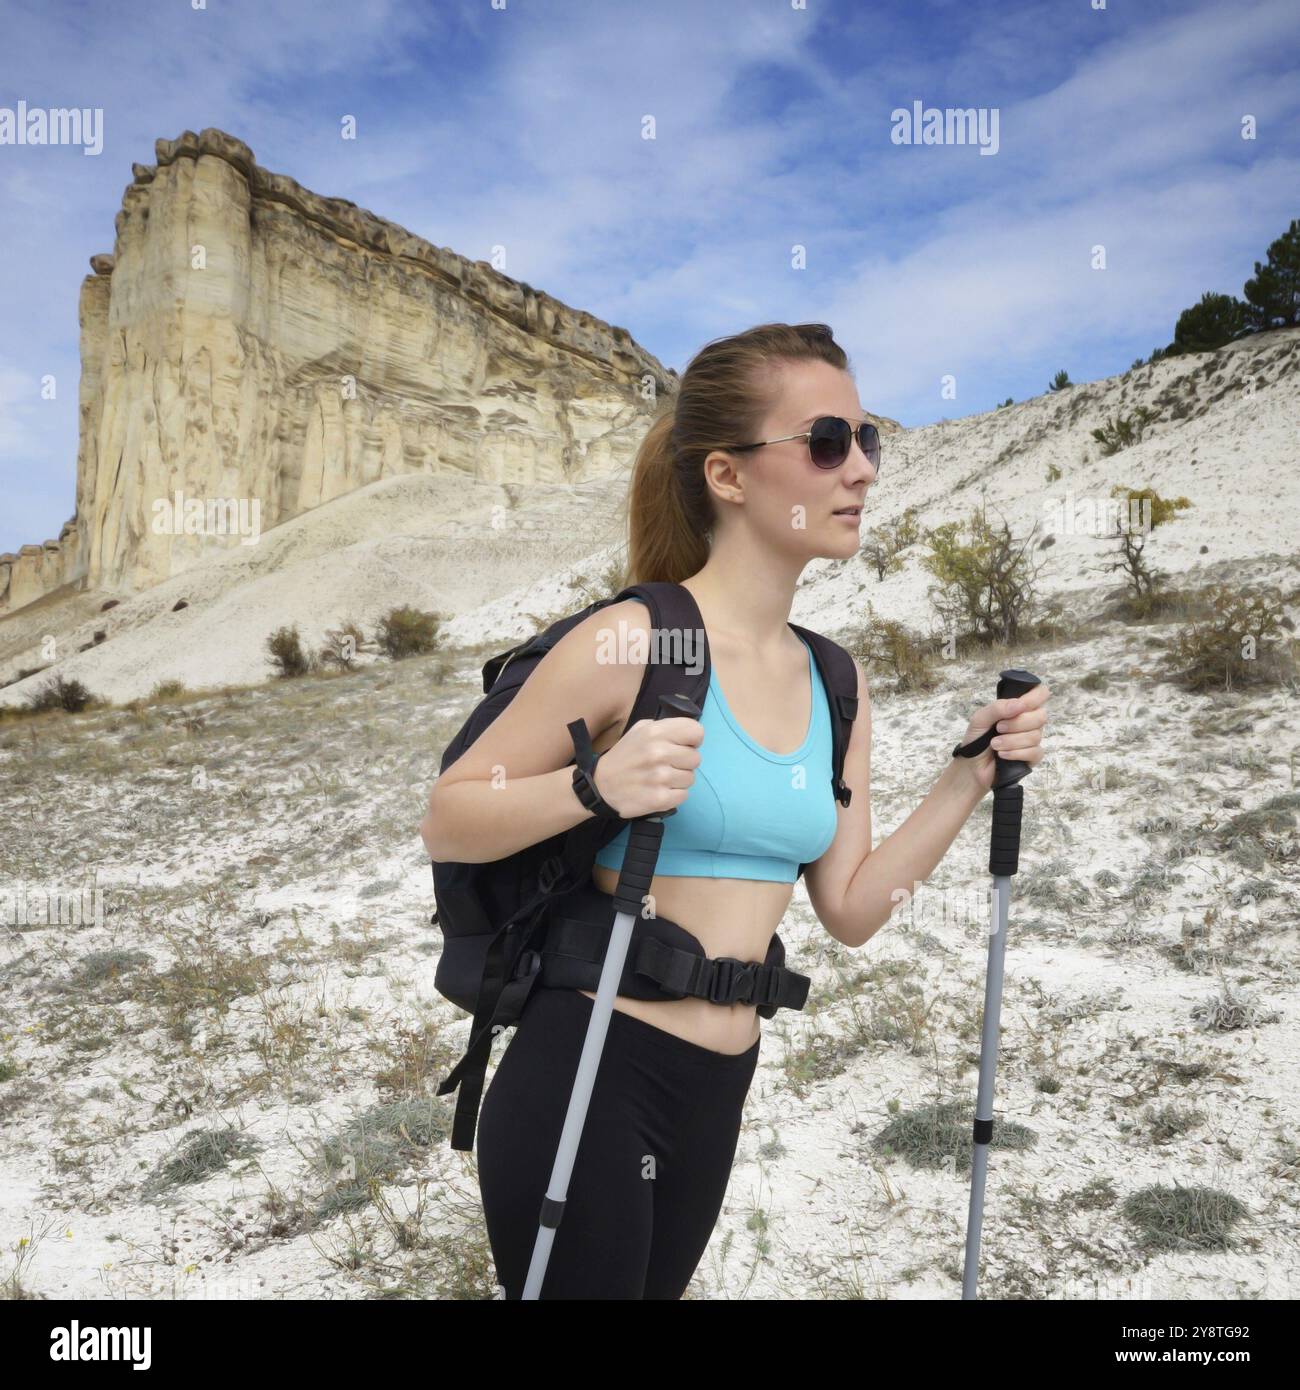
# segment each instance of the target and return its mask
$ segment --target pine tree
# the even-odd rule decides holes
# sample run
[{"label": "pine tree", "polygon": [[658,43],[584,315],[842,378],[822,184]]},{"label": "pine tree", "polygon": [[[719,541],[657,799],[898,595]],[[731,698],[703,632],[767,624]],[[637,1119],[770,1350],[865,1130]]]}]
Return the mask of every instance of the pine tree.
[{"label": "pine tree", "polygon": [[1202,295],[1200,303],[1180,312],[1175,328],[1174,342],[1179,352],[1202,352],[1213,351],[1251,331],[1249,306],[1236,298],[1225,294],[1207,292]]},{"label": "pine tree", "polygon": [[1287,231],[1269,246],[1267,264],[1255,263],[1255,277],[1246,282],[1243,292],[1251,308],[1249,318],[1257,331],[1300,324],[1300,219],[1293,219]]}]

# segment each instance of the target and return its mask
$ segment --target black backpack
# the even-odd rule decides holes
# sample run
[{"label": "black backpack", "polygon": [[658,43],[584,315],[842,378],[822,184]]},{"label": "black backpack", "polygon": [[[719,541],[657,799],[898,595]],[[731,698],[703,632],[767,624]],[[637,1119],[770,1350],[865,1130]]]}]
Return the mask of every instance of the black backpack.
[{"label": "black backpack", "polygon": [[[588,883],[597,852],[626,826],[625,820],[590,817],[568,830],[490,863],[432,862],[436,909],[430,921],[441,928],[444,940],[435,975],[435,989],[473,1017],[467,1052],[436,1090],[440,1096],[460,1087],[450,1145],[470,1151],[492,1042],[498,1033],[515,1024],[538,977],[538,948],[551,907]],[[484,696],[443,752],[439,772],[445,772],[505,708],[540,660],[572,628],[599,609],[634,596],[649,606],[651,627],[660,632],[705,633],[694,595],[678,583],[655,581],[630,586],[550,625],[544,632],[489,660],[483,668]],[[832,786],[838,800],[847,807],[852,792],[842,781],[843,763],[857,709],[857,673],[851,656],[834,641],[791,623],[791,628],[809,643],[832,708]],[[706,635],[698,674],[669,660],[649,661],[625,728],[657,715],[661,695],[684,694],[702,710],[711,675]],[[570,726],[578,756],[579,731],[586,732],[581,720]]]}]

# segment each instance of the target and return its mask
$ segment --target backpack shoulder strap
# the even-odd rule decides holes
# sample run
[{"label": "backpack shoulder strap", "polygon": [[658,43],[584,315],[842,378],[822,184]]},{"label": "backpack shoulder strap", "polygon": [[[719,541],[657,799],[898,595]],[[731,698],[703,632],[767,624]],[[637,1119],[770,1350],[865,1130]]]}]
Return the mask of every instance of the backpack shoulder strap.
[{"label": "backpack shoulder strap", "polygon": [[832,723],[832,788],[837,800],[846,807],[850,804],[851,790],[843,780],[843,765],[858,705],[857,692],[858,684],[856,664],[848,651],[828,637],[792,623],[791,627],[810,644],[831,707]]},{"label": "backpack shoulder strap", "polygon": [[[849,652],[831,639],[791,622],[790,627],[810,644],[831,710],[832,746],[832,789],[837,801],[847,807],[851,800],[852,790],[843,780],[844,762],[858,708],[856,664]],[[802,876],[807,865],[800,864],[797,876]]]},{"label": "backpack shoulder strap", "polygon": [[711,665],[707,637],[701,615],[693,595],[679,583],[666,581],[654,581],[626,587],[616,598],[641,597],[649,606],[653,643],[642,684],[628,718],[628,726],[642,718],[656,718],[660,695],[677,694],[686,696],[702,709],[710,678]]},{"label": "backpack shoulder strap", "polygon": [[[675,582],[655,581],[627,586],[616,595],[599,601],[590,611],[634,596],[643,599],[650,611],[652,643],[638,693],[629,712],[625,728],[643,719],[655,719],[662,695],[683,694],[702,709],[711,674],[707,639],[698,606],[690,592]],[[581,822],[568,832],[561,856],[567,885],[583,882],[590,871],[599,848],[618,835],[627,821],[592,819]]]}]

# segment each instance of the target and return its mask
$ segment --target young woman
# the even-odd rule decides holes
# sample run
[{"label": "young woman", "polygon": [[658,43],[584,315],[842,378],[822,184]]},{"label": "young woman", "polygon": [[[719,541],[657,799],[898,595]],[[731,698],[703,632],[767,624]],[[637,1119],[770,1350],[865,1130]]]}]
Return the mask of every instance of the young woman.
[{"label": "young woman", "polygon": [[[842,776],[853,792],[848,807],[834,801],[830,783],[830,709],[810,650],[787,622],[803,567],[817,557],[848,559],[859,547],[862,510],[880,467],[879,436],[864,417],[847,359],[825,325],[766,324],[709,344],[688,365],[672,408],[651,427],[635,459],[629,506],[629,582],[677,581],[696,598],[713,666],[703,717],[643,720],[624,728],[645,671],[633,662],[609,665],[603,633],[649,633],[647,608],[635,599],[609,605],[571,629],[542,660],[505,711],[437,782],[422,832],[434,860],[490,861],[567,829],[593,814],[574,794],[568,722],[583,717],[601,756],[593,777],[600,796],[625,820],[671,808],[651,889],[653,912],[694,934],[709,956],[761,962],[790,901],[799,863],[816,916],[836,941],[858,948],[890,918],[894,890],[928,878],[993,780],[996,755],[1038,763],[1048,687],[983,707],[970,719],[963,744],[997,723],[1004,731],[978,759],[942,757],[952,739],[932,740],[942,770],[915,812],[873,851],[869,791],[870,710],[865,678],[858,664],[858,708]],[[693,1275],[721,1210],[759,1048],[759,1019],[754,1004],[617,998],[541,1296],[549,1298],[680,1299]],[[506,1298],[520,1298],[592,1005],[593,991],[536,987],[486,1090],[478,1125],[478,1172],[490,1244]],[[599,853],[587,895],[614,892],[627,828]]]}]

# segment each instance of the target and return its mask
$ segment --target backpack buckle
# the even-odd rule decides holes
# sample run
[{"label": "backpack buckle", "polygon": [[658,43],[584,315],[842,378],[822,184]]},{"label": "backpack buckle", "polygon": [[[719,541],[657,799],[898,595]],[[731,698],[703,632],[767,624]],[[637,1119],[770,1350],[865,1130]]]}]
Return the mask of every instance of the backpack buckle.
[{"label": "backpack buckle", "polygon": [[563,876],[565,865],[562,857],[558,855],[552,855],[540,865],[538,873],[538,881],[539,889],[545,893],[550,893]]},{"label": "backpack buckle", "polygon": [[714,959],[713,966],[714,973],[709,987],[708,1000],[718,1004],[729,1004],[735,1002],[749,1002],[753,992],[758,962],[743,962],[736,958],[723,957]]}]

